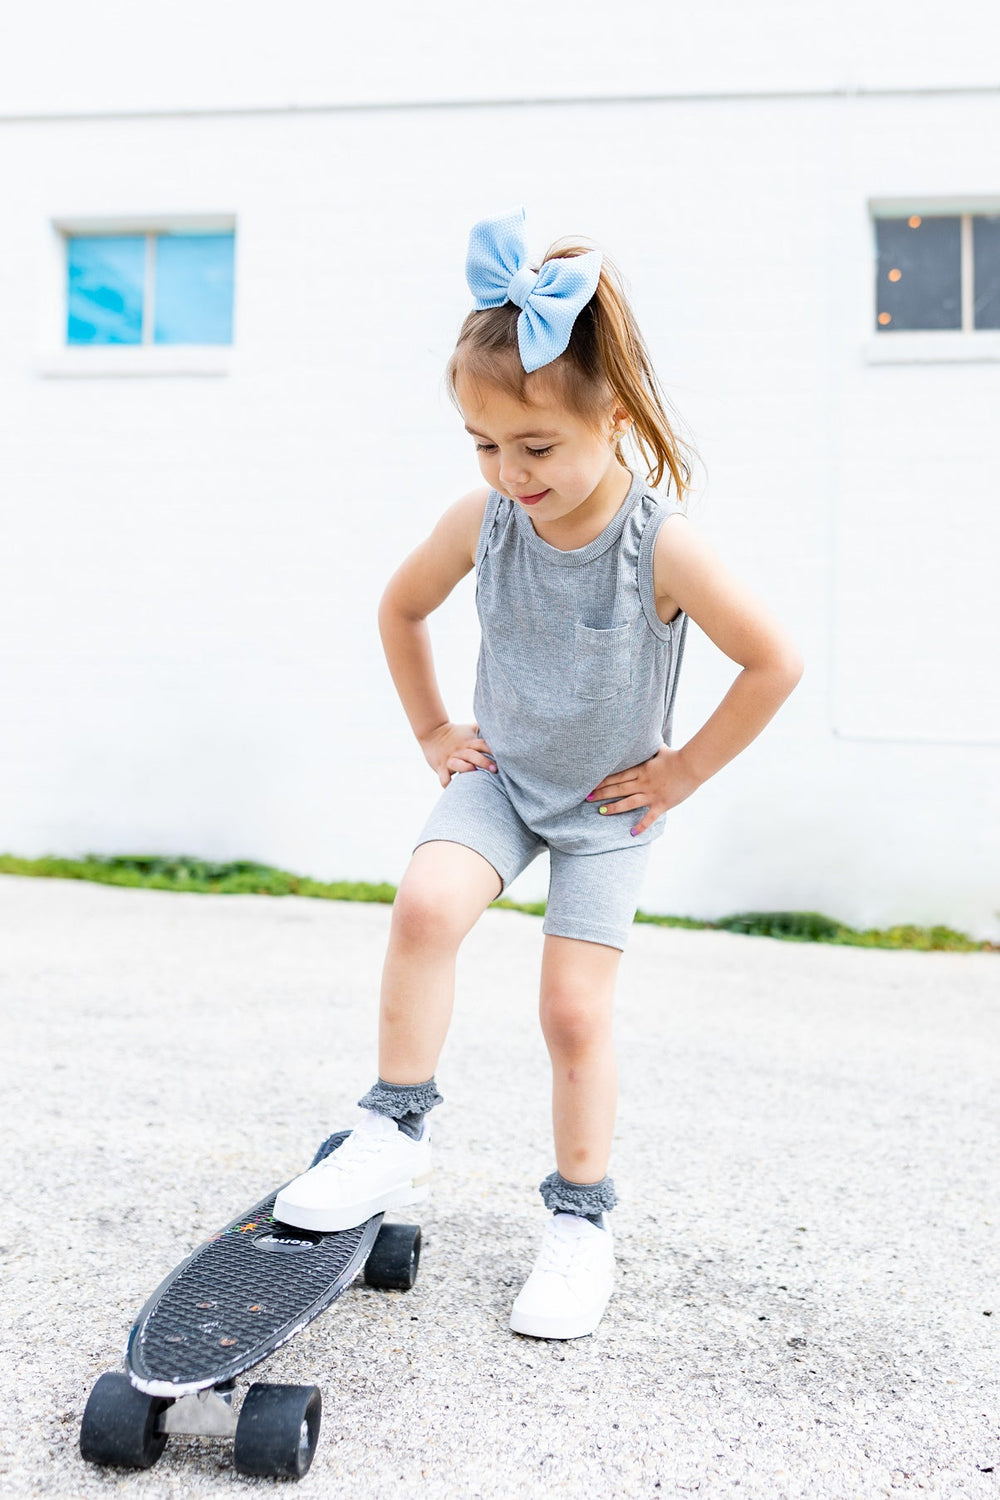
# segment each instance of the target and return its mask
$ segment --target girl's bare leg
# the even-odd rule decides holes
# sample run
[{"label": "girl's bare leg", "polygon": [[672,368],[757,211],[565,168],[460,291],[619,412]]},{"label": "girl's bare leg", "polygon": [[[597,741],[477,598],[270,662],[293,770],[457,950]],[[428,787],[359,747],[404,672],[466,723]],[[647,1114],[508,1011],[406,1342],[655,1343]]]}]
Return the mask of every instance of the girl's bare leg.
[{"label": "girl's bare leg", "polygon": [[456,954],[461,943],[487,906],[499,895],[503,884],[495,869],[478,852],[457,843],[437,840],[419,845],[412,856],[394,901],[389,943],[383,967],[379,1035],[379,1076],[388,1083],[411,1084],[427,1081],[434,1075],[453,1009]]},{"label": "girl's bare leg", "polygon": [[617,1102],[617,1071],[613,1047],[612,1018],[614,992],[621,950],[592,942],[547,935],[544,942],[540,996],[540,1020],[553,1067],[553,1126],[558,1170],[566,1180],[579,1183],[597,1183],[607,1174]]}]

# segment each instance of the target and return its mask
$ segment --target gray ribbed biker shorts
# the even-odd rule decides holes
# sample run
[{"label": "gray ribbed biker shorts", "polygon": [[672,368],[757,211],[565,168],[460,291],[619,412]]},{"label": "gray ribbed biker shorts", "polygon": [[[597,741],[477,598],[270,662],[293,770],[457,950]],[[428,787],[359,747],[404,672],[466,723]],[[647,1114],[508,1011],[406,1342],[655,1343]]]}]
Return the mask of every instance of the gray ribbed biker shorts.
[{"label": "gray ribbed biker shorts", "polygon": [[652,844],[644,844],[586,854],[565,852],[550,846],[522,821],[496,774],[480,768],[454,775],[431,812],[414,846],[437,840],[459,843],[480,853],[498,873],[504,889],[547,847],[550,855],[550,878],[543,933],[584,940],[624,950],[634,917]]}]

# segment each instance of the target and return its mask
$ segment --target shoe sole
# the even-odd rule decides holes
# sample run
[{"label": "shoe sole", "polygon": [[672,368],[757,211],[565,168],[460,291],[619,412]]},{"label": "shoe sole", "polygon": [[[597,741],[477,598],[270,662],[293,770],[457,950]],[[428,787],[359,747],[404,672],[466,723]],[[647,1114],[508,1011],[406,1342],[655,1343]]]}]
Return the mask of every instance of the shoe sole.
[{"label": "shoe sole", "polygon": [[426,1201],[429,1196],[428,1175],[413,1179],[411,1184],[376,1196],[365,1202],[331,1209],[315,1208],[282,1202],[282,1194],[276,1198],[273,1213],[275,1219],[292,1227],[320,1232],[333,1232],[357,1227],[378,1213],[392,1209],[407,1207]]},{"label": "shoe sole", "polygon": [[519,1315],[512,1312],[509,1324],[511,1330],[520,1334],[533,1337],[551,1339],[565,1339],[585,1336],[595,1332],[607,1308],[603,1307],[597,1316],[570,1318],[547,1317]]}]

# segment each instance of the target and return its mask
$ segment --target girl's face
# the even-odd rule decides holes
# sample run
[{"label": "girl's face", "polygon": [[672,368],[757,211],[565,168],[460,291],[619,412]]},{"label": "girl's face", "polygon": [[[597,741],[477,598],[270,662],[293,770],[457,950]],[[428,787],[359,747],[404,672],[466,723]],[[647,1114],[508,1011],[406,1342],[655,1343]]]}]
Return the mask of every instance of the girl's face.
[{"label": "girl's face", "polygon": [[458,377],[455,390],[468,430],[474,439],[481,472],[491,486],[517,502],[538,522],[551,524],[576,513],[579,521],[615,511],[628,491],[623,478],[630,472],[619,462],[611,439],[614,428],[626,420],[622,412],[611,410],[597,432],[561,404],[541,383],[534,386],[532,404],[526,405],[495,387],[476,387]]}]

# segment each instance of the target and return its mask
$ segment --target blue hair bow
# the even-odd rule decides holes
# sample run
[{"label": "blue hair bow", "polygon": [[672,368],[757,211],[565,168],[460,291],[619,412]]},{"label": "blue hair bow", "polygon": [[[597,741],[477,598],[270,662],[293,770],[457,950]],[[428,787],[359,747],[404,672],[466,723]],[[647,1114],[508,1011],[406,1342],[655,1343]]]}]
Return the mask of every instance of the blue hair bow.
[{"label": "blue hair bow", "polygon": [[476,223],[470,232],[466,268],[466,279],[479,310],[511,302],[523,309],[517,320],[518,345],[524,371],[531,372],[555,360],[567,348],[575,319],[597,289],[602,261],[601,251],[591,251],[579,256],[549,259],[536,273],[528,262],[523,233],[524,208]]}]

